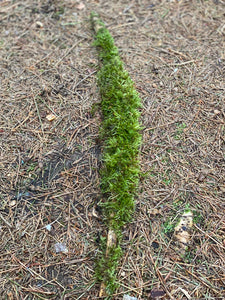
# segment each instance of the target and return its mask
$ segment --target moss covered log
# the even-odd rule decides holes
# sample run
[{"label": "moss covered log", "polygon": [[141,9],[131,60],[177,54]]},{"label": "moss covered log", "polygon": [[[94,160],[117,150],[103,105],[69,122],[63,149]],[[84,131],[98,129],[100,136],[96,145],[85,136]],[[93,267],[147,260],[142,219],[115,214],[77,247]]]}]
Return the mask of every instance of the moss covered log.
[{"label": "moss covered log", "polygon": [[121,251],[120,244],[122,236],[121,231],[124,225],[131,220],[135,205],[139,176],[139,152],[141,141],[140,126],[139,122],[141,101],[128,72],[124,69],[124,65],[120,58],[118,50],[110,33],[96,15],[92,14],[91,18],[95,33],[95,39],[94,44],[97,48],[100,62],[100,69],[98,73],[98,84],[101,97],[102,122],[101,133],[104,142],[103,161],[103,166],[100,172],[101,178],[101,189],[103,196],[102,206],[105,223],[108,228],[108,238],[103,240],[102,251],[102,255],[97,264],[97,277],[104,285],[105,291],[108,296],[112,295],[116,287],[116,276],[118,263],[121,256]]}]

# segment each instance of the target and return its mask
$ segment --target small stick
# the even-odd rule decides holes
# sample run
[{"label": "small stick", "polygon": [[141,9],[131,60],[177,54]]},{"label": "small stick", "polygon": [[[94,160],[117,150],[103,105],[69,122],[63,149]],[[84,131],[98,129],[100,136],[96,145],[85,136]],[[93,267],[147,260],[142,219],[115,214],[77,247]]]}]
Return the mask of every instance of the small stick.
[{"label": "small stick", "polygon": [[43,136],[44,134],[43,123],[42,122],[39,110],[35,97],[34,96],[34,100],[37,112],[40,124],[42,132]]},{"label": "small stick", "polygon": [[[110,229],[109,229],[107,237],[107,241],[106,252],[106,258],[108,257],[110,248],[113,248],[111,247],[116,246],[117,242],[117,238],[115,233],[114,230]],[[101,282],[99,294],[99,297],[103,297],[107,296],[106,290],[106,286],[104,282]]]},{"label": "small stick", "polygon": [[[111,229],[110,228],[108,232],[107,239],[106,253],[105,255],[107,259],[109,252],[109,251],[112,246],[116,245],[117,241],[117,238],[115,232]],[[91,20],[93,27],[93,28],[96,34],[101,28],[104,28],[104,24],[103,23],[99,21],[99,17],[97,15],[93,14],[91,16]],[[107,296],[106,290],[106,286],[104,282],[101,282],[99,294],[99,297],[103,297]]]},{"label": "small stick", "polygon": [[80,84],[88,78],[90,77],[98,71],[95,70],[86,76],[81,80],[77,83],[75,85],[73,88],[73,89],[77,88]]},{"label": "small stick", "polygon": [[32,110],[31,112],[29,112],[28,116],[18,125],[10,130],[15,131],[23,125],[33,114]]},{"label": "small stick", "polygon": [[144,129],[144,131],[147,131],[160,128],[166,127],[175,123],[179,121],[176,121],[178,120],[170,122],[169,123],[160,125],[158,126],[147,128]]}]

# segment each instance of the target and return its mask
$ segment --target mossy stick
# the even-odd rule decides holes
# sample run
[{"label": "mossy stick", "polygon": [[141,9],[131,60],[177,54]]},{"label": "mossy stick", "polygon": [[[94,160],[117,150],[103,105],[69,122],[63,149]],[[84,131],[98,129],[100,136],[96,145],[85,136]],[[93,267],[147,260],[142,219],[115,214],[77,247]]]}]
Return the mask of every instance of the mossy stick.
[{"label": "mossy stick", "polygon": [[102,209],[103,207],[103,217],[108,228],[107,240],[103,238],[103,252],[97,264],[97,278],[102,282],[100,290],[100,296],[106,295],[110,297],[117,286],[117,280],[116,276],[118,264],[122,253],[120,246],[122,236],[121,231],[124,225],[131,220],[135,204],[135,197],[137,193],[139,174],[139,162],[138,158],[141,141],[140,129],[141,129],[139,122],[141,102],[139,96],[134,87],[134,84],[120,59],[119,52],[110,33],[96,14],[92,14],[91,19],[95,34],[95,40],[94,44],[98,50],[101,68],[98,73],[98,85],[101,96],[102,124],[101,131],[101,136],[104,142],[103,162],[103,166],[100,172],[101,176],[101,188],[103,196]]}]

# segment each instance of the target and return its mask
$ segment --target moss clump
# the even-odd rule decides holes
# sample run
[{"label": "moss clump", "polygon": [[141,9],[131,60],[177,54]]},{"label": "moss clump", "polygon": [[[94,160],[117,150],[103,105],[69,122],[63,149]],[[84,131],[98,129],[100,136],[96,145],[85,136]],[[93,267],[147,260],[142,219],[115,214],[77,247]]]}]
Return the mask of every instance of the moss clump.
[{"label": "moss clump", "polygon": [[[102,240],[100,252],[101,251],[96,264],[96,269],[95,269],[97,280],[104,284],[105,290],[105,294],[100,295],[103,296],[109,296],[105,298],[110,298],[114,291],[118,286],[117,281],[117,269],[120,259],[122,255],[122,251],[119,245],[119,243],[109,248],[108,251],[107,258],[106,255],[106,240]],[[101,292],[101,287],[100,289],[100,294]]]},{"label": "moss clump", "polygon": [[121,252],[119,244],[121,239],[121,230],[125,223],[131,220],[131,217],[134,210],[135,203],[134,199],[137,191],[140,170],[138,157],[141,141],[140,126],[139,122],[141,102],[139,96],[134,87],[134,84],[120,59],[118,50],[111,35],[102,22],[93,15],[92,20],[93,24],[97,30],[94,43],[98,50],[101,66],[98,76],[98,84],[101,96],[101,107],[103,118],[101,131],[101,135],[104,141],[103,166],[100,172],[101,178],[101,189],[104,196],[104,200],[102,204],[104,217],[106,225],[116,233],[117,237],[117,245],[112,247],[109,251],[110,255],[104,256],[99,260],[98,267],[98,278],[105,283],[108,294],[112,294],[115,288],[116,269]]}]

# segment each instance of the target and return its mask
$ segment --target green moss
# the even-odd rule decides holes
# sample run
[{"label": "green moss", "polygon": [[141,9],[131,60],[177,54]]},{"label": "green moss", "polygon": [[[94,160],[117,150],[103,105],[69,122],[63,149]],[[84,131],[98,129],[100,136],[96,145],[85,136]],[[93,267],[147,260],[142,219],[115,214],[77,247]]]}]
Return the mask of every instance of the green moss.
[{"label": "green moss", "polygon": [[[107,260],[105,257],[105,251],[102,251],[101,255],[99,255],[99,258],[97,262],[95,271],[97,276],[97,278],[100,282],[104,282],[106,286],[106,292],[108,296],[109,299],[110,297],[118,286],[117,277],[117,270],[120,259],[122,255],[122,251],[120,246],[114,246],[109,249]],[[106,247],[106,243],[103,242],[101,245],[105,245]]]},{"label": "green moss", "polygon": [[[112,229],[116,232],[119,242],[121,239],[121,229],[127,222],[131,220],[135,205],[135,197],[137,192],[140,170],[138,157],[141,141],[140,126],[139,122],[141,102],[139,96],[134,87],[134,84],[124,66],[119,56],[119,52],[111,35],[102,22],[98,19],[97,23],[99,28],[96,34],[94,44],[98,50],[101,67],[98,73],[98,84],[101,97],[101,108],[103,119],[100,134],[104,142],[103,166],[100,172],[101,178],[101,189],[104,199],[102,204],[103,210],[103,216],[107,227]],[[118,245],[110,249],[110,254],[105,258],[103,250],[101,258],[99,258],[97,270],[98,279],[104,282],[109,295],[111,296],[116,286],[116,271],[119,259],[122,252],[118,241]]]}]

